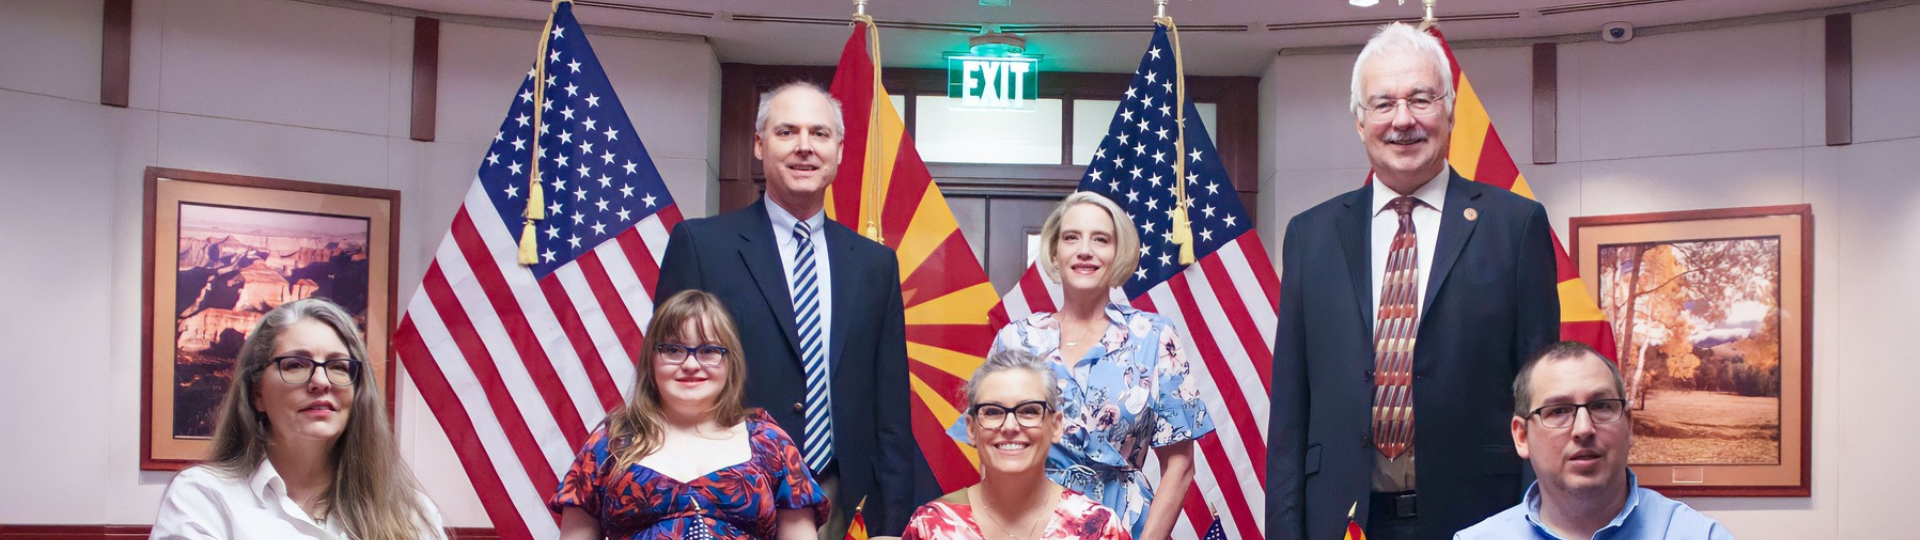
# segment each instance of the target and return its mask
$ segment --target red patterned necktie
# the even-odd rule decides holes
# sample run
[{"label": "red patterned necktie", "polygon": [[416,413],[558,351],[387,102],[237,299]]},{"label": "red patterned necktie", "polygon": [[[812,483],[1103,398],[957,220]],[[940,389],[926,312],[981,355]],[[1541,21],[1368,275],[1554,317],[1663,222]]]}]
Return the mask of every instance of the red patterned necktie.
[{"label": "red patterned necktie", "polygon": [[1372,412],[1373,439],[1377,449],[1389,460],[1404,454],[1413,442],[1413,401],[1411,384],[1414,346],[1416,339],[1420,307],[1418,265],[1418,244],[1411,213],[1420,202],[1413,197],[1401,196],[1390,201],[1388,207],[1398,214],[1398,229],[1392,241],[1381,286],[1375,333],[1375,393]]}]

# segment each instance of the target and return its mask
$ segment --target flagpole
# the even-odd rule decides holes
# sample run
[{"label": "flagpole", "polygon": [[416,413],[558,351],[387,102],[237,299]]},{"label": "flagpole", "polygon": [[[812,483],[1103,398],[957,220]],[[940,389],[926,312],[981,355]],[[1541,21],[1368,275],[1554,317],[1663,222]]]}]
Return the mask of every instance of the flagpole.
[{"label": "flagpole", "polygon": [[1434,8],[1437,0],[1422,0],[1424,15],[1419,28],[1423,32],[1434,26],[1437,20],[1434,14]]},{"label": "flagpole", "polygon": [[553,17],[562,3],[570,3],[572,0],[553,0],[547,21],[540,36],[532,83],[534,98],[532,125],[534,135],[531,142],[529,177],[528,208],[522,213],[525,220],[518,248],[517,262],[525,267],[538,263],[536,222],[545,219],[545,206],[540,171],[539,133],[543,122],[544,83],[546,76],[547,52],[553,25]]},{"label": "flagpole", "polygon": [[1157,24],[1166,25],[1176,68],[1174,78],[1176,90],[1176,124],[1180,133],[1175,142],[1176,156],[1174,162],[1174,196],[1171,241],[1180,246],[1179,261],[1182,265],[1194,264],[1195,258],[1188,208],[1191,202],[1186,193],[1185,148],[1187,127],[1185,123],[1185,92],[1183,60],[1180,49],[1177,28],[1172,18],[1166,15],[1167,0],[1155,0],[1156,14],[1153,20]]}]

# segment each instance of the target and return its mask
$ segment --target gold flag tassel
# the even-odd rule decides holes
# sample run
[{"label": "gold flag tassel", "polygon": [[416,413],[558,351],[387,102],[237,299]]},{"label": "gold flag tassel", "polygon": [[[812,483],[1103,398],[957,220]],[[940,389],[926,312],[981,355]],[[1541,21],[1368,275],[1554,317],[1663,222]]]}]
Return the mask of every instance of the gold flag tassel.
[{"label": "gold flag tassel", "polygon": [[[884,244],[880,221],[886,194],[885,189],[888,178],[879,177],[883,167],[883,148],[886,138],[881,131],[883,124],[880,120],[878,111],[873,109],[870,102],[867,118],[866,153],[866,170],[875,176],[870,178],[863,176],[864,185],[868,192],[860,207],[862,234],[872,240]],[[868,46],[873,68],[871,100],[877,104],[885,95],[881,77],[882,65],[880,39],[876,22],[865,10],[868,0],[855,0],[856,13],[853,17],[854,24],[865,23],[868,28]]]},{"label": "gold flag tassel", "polygon": [[1154,22],[1167,27],[1169,39],[1173,49],[1173,56],[1176,67],[1175,83],[1176,93],[1176,122],[1179,134],[1175,141],[1176,155],[1174,167],[1175,200],[1172,220],[1171,241],[1179,246],[1179,264],[1190,265],[1196,261],[1189,212],[1191,201],[1186,191],[1185,112],[1186,104],[1183,65],[1176,25],[1171,17],[1165,15],[1166,0],[1156,0],[1158,10]]},{"label": "gold flag tassel", "polygon": [[522,213],[525,220],[518,246],[517,263],[526,267],[538,263],[536,222],[546,218],[543,188],[540,173],[540,162],[539,135],[543,120],[544,88],[549,42],[552,36],[553,14],[561,3],[572,0],[555,0],[539,42],[532,83],[534,95],[530,154],[528,204],[527,209]]}]

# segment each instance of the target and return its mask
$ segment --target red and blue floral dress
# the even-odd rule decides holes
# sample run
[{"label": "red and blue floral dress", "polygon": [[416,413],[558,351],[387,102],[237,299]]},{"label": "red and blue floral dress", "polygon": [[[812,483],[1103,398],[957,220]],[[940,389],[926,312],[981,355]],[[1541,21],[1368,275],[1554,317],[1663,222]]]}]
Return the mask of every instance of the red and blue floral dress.
[{"label": "red and blue floral dress", "polygon": [[825,521],[829,505],[826,495],[811,477],[798,448],[764,411],[756,411],[746,422],[752,456],[746,461],[712,472],[685,483],[637,463],[619,471],[613,471],[606,427],[594,431],[547,504],[555,513],[570,507],[577,507],[596,518],[607,538],[625,540],[679,540],[703,524],[717,540],[776,539],[779,509],[811,508],[817,524]]}]

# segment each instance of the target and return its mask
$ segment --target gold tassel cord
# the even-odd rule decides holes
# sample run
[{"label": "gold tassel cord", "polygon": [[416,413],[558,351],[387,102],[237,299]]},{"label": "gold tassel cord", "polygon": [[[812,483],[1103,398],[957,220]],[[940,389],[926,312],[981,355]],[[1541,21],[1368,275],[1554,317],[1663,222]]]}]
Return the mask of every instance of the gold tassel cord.
[{"label": "gold tassel cord", "polygon": [[860,219],[863,235],[876,242],[885,243],[880,222],[885,199],[887,178],[879,177],[882,171],[884,135],[881,131],[882,124],[878,110],[874,110],[874,104],[886,96],[881,79],[882,61],[879,31],[874,19],[862,10],[853,17],[854,24],[866,24],[868,29],[868,45],[873,67],[872,84],[865,143],[865,152],[867,160],[865,171],[873,173],[874,177],[862,176],[867,193],[860,207]]},{"label": "gold tassel cord", "polygon": [[536,222],[546,218],[543,188],[540,173],[540,130],[543,122],[544,88],[549,43],[552,37],[553,17],[561,3],[570,3],[572,0],[554,0],[549,16],[540,36],[532,83],[534,96],[533,100],[532,131],[530,150],[528,205],[523,215],[525,221],[518,247],[517,262],[525,267],[538,263]]},{"label": "gold tassel cord", "polygon": [[1176,156],[1174,167],[1175,202],[1173,208],[1171,241],[1180,246],[1179,261],[1181,265],[1191,265],[1196,260],[1189,211],[1191,201],[1186,192],[1186,156],[1185,143],[1187,127],[1185,123],[1185,107],[1186,103],[1183,65],[1176,25],[1171,17],[1155,17],[1154,22],[1167,27],[1176,69],[1175,79],[1176,95],[1176,124],[1179,128],[1179,135],[1175,140]]}]

